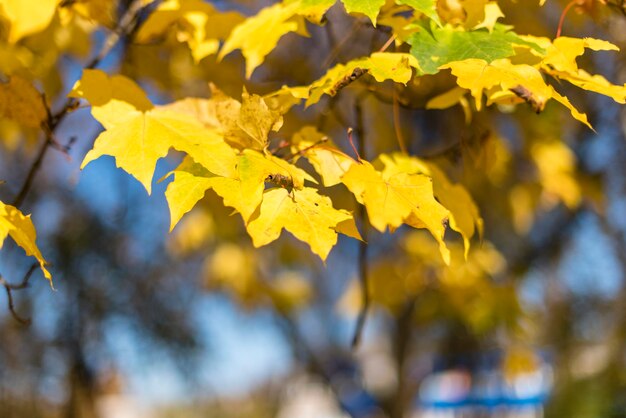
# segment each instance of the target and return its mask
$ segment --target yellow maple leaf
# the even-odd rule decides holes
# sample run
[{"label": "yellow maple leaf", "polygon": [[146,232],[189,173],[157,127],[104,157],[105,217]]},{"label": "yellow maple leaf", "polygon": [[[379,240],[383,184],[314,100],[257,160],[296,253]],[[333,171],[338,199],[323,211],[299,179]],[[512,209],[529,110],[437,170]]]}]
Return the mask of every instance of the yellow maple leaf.
[{"label": "yellow maple leaf", "polygon": [[463,236],[465,260],[469,255],[470,241],[477,231],[482,238],[483,231],[483,220],[480,216],[478,208],[468,191],[460,184],[451,182],[443,171],[434,164],[422,161],[414,157],[397,153],[390,155],[383,154],[378,158],[385,166],[383,174],[389,176],[397,173],[424,174],[432,178],[433,186],[433,195],[449,212],[449,223],[451,228]]},{"label": "yellow maple leaf", "polygon": [[157,38],[163,37],[171,30],[175,31],[175,37],[178,42],[186,42],[191,50],[194,61],[198,62],[204,58],[218,51],[220,42],[226,38],[235,26],[239,24],[244,20],[244,16],[237,12],[231,11],[222,13],[209,3],[199,0],[169,0],[160,4],[158,8],[154,11],[142,25],[135,38],[136,42],[143,43],[149,42]]},{"label": "yellow maple leaf", "polygon": [[166,177],[172,175],[175,179],[168,186],[165,192],[165,196],[170,210],[170,230],[171,232],[184,215],[189,212],[213,185],[218,177],[212,174],[202,166],[196,163],[188,156],[175,170],[169,173]]},{"label": "yellow maple leaf", "polygon": [[461,0],[461,4],[465,13],[464,14],[464,20],[463,25],[466,29],[470,29],[475,27],[485,20],[486,13],[485,13],[488,0]]},{"label": "yellow maple leaf", "polygon": [[294,105],[298,105],[302,100],[306,100],[309,96],[309,86],[297,86],[291,87],[284,85],[278,90],[267,94],[263,96],[266,102],[271,109],[277,110],[284,114],[290,110]]},{"label": "yellow maple leaf", "polygon": [[[181,113],[192,117],[207,128],[218,130],[220,134],[224,135],[228,131],[223,125],[218,115],[219,100],[212,97],[211,99],[191,97],[187,97],[168,104],[159,106],[159,108],[172,111],[176,113]],[[239,102],[228,97],[232,101],[237,105],[237,113],[240,106]]]},{"label": "yellow maple leaf", "polygon": [[228,96],[215,87],[211,86],[212,95],[210,99],[198,98],[186,98],[161,107],[161,109],[166,109],[192,116],[206,127],[217,131],[229,145],[239,149],[252,149],[261,150],[267,147],[269,132],[278,131],[282,126],[283,120],[282,115],[289,109],[282,109],[276,110],[269,106],[267,99],[255,94],[249,94],[244,90],[241,102]]},{"label": "yellow maple leaf", "polygon": [[462,23],[466,18],[466,12],[463,8],[461,0],[437,0],[437,10],[439,14],[443,21],[454,25]]},{"label": "yellow maple leaf", "polygon": [[240,203],[235,207],[242,215],[245,221],[247,221],[262,201],[266,182],[270,176],[282,178],[291,183],[291,188],[298,190],[304,188],[304,181],[307,180],[316,183],[315,179],[307,173],[299,168],[279,158],[252,150],[244,150],[237,164],[241,190],[239,194]]},{"label": "yellow maple leaf", "polygon": [[324,25],[324,16],[328,9],[336,3],[336,0],[285,0],[284,3],[289,4],[293,3],[298,4],[297,13],[316,25]]},{"label": "yellow maple leaf", "polygon": [[110,76],[103,71],[86,69],[79,80],[75,84],[67,97],[86,99],[92,106],[92,115],[106,128],[114,126],[120,120],[125,120],[129,111],[147,111],[153,108],[153,104],[142,89],[132,80],[124,76],[118,75]]},{"label": "yellow maple leaf", "polygon": [[87,98],[92,104],[92,114],[106,129],[95,141],[93,149],[88,152],[81,164],[81,168],[103,155],[115,156],[117,166],[123,169],[140,181],[150,194],[151,183],[157,160],[166,156],[170,148],[185,152],[212,173],[228,177],[234,176],[236,163],[236,153],[216,131],[207,129],[191,116],[166,109],[154,108],[141,89],[130,80],[122,76],[105,77],[105,83],[96,83],[103,77],[102,72],[85,72],[85,76],[74,88],[70,96]]},{"label": "yellow maple leaf", "polygon": [[552,98],[563,105],[569,109],[572,116],[577,120],[578,120],[586,125],[591,129],[595,131],[588,121],[586,114],[578,111],[571,103],[567,97],[560,95],[551,85],[551,94]]},{"label": "yellow maple leaf", "polygon": [[[371,75],[378,83],[387,80],[392,80],[399,83],[405,84],[411,79],[414,68],[421,72],[417,59],[413,56],[407,53],[383,52],[376,52],[369,56],[356,59],[344,64],[339,64],[327,71],[325,75],[307,86],[298,86],[292,87],[284,86],[279,90],[265,96],[267,100],[286,104],[287,109],[305,98],[307,107],[318,102],[324,94],[333,96],[342,89],[366,74]],[[281,106],[277,104],[275,108]]]},{"label": "yellow maple leaf", "polygon": [[361,164],[353,164],[346,174],[342,177],[342,181],[355,196],[358,202],[365,205],[371,225],[382,233],[389,227],[393,230],[405,223],[417,228],[427,228],[439,243],[442,257],[449,264],[449,252],[443,240],[445,229],[445,225],[449,215],[449,211],[435,200],[431,178],[422,174],[409,174],[395,171],[379,172],[368,162],[362,160]]},{"label": "yellow maple leaf", "polygon": [[440,203],[450,211],[450,227],[462,235],[464,243],[464,255],[467,260],[470,247],[470,241],[477,230],[481,238],[483,234],[483,220],[479,214],[478,208],[467,190],[460,184],[454,184],[450,182],[440,169],[429,163],[430,174],[433,176],[434,191],[435,195]]},{"label": "yellow maple leaf", "polygon": [[[170,225],[170,232],[177,225],[181,218],[193,208],[204,196],[207,190],[213,189],[223,200],[225,206],[231,207],[241,214],[245,221],[258,207],[260,200],[256,198],[252,201],[249,197],[242,194],[241,181],[237,178],[220,177],[209,172],[201,165],[196,163],[190,158],[186,158],[177,169],[171,172],[166,177],[171,175],[175,178],[167,187],[165,195],[170,211],[171,220]],[[260,193],[262,198],[262,188]]]},{"label": "yellow maple leaf", "polygon": [[288,188],[298,190],[303,188],[305,180],[316,182],[310,175],[297,167],[279,158],[252,150],[246,150],[237,157],[234,164],[236,171],[224,176],[220,174],[216,175],[206,170],[203,165],[195,164],[187,158],[173,173],[174,181],[168,185],[166,194],[171,214],[171,228],[173,228],[183,215],[194,207],[208,189],[214,190],[224,201],[224,205],[231,207],[241,214],[243,221],[247,222],[260,205],[263,199],[266,182],[271,183],[270,178],[279,177],[289,182]]},{"label": "yellow maple leaf", "polygon": [[219,52],[218,60],[237,49],[241,49],[242,53],[246,60],[246,78],[250,78],[253,72],[264,60],[267,55],[274,49],[281,37],[288,33],[298,31],[302,34],[306,34],[304,18],[297,13],[300,6],[300,2],[287,3],[279,3],[263,9],[257,15],[247,19],[235,27]]},{"label": "yellow maple leaf", "polygon": [[193,211],[181,222],[175,232],[171,235],[167,241],[167,252],[178,257],[184,257],[203,249],[206,245],[215,241],[216,237],[216,222],[210,211],[202,207]]},{"label": "yellow maple leaf", "polygon": [[550,202],[550,195],[556,197],[564,203],[568,208],[573,209],[579,205],[582,199],[582,193],[581,188],[575,177],[576,165],[576,158],[573,152],[564,144],[560,141],[553,140],[544,142],[537,142],[532,145],[531,151],[531,155],[537,167],[540,181],[543,187],[544,201],[548,207],[553,206],[554,200]]},{"label": "yellow maple leaf", "polygon": [[46,268],[46,262],[36,244],[36,233],[35,228],[30,218],[30,215],[24,215],[20,210],[13,206],[7,205],[0,201],[0,248],[2,248],[4,242],[8,235],[22,248],[28,256],[34,256],[38,261],[41,269],[45,277],[52,283],[52,277],[50,273]]},{"label": "yellow maple leaf", "polygon": [[614,85],[601,75],[592,75],[584,70],[580,69],[573,73],[551,71],[550,74],[560,79],[566,80],[572,84],[585,90],[592,91],[612,98],[616,102],[622,104],[626,104],[626,84],[622,85]]},{"label": "yellow maple leaf", "polygon": [[47,114],[41,94],[38,91],[30,82],[18,76],[12,76],[7,83],[0,83],[0,118],[5,118],[14,120],[20,124],[29,127],[39,128],[42,122],[47,118]]},{"label": "yellow maple leaf", "polygon": [[318,131],[315,127],[309,126],[303,128],[293,136],[292,141],[291,152],[296,158],[302,154],[311,164],[316,171],[322,178],[324,186],[329,187],[341,183],[341,178],[348,170],[351,165],[356,161],[338,149],[325,135]]},{"label": "yellow maple leaf", "polygon": [[457,104],[460,104],[464,113],[466,123],[470,123],[472,116],[470,103],[466,97],[468,90],[457,86],[445,92],[430,99],[426,104],[426,109],[445,109]]},{"label": "yellow maple leaf", "polygon": [[[535,111],[540,112],[544,109],[546,102],[550,99],[554,99],[567,107],[575,118],[593,129],[587,120],[586,115],[576,110],[567,99],[557,93],[552,87],[546,84],[539,70],[532,66],[524,64],[513,64],[507,59],[500,59],[489,63],[480,59],[469,59],[461,61],[455,61],[442,66],[441,68],[450,68],[452,72],[457,78],[458,85],[469,90],[475,101],[477,110],[482,109],[482,94],[487,91],[491,97],[488,103],[496,102],[500,99],[510,100],[512,96],[511,92],[529,103]],[[493,96],[501,91],[507,94],[503,97]]]},{"label": "yellow maple leaf", "polygon": [[337,241],[337,224],[352,219],[352,215],[347,211],[334,209],[331,201],[328,197],[318,194],[316,189],[306,187],[291,193],[283,188],[272,188],[264,192],[263,200],[259,208],[258,214],[251,218],[246,227],[255,247],[265,246],[275,240],[280,236],[282,229],[286,229],[298,239],[308,244],[313,252],[325,261],[330,251]]},{"label": "yellow maple leaf", "polygon": [[8,43],[15,43],[24,37],[34,34],[43,30],[49,25],[55,13],[59,0],[32,0],[28,1],[22,0],[0,0],[0,16],[4,16],[10,23],[8,39]]},{"label": "yellow maple leaf", "polygon": [[140,181],[150,195],[152,178],[158,159],[165,157],[171,148],[185,152],[213,173],[225,176],[233,175],[235,167],[236,152],[224,142],[222,137],[198,124],[195,120],[187,116],[157,109],[145,112],[134,111],[127,114],[127,119],[100,134],[96,140],[93,149],[88,152],[81,165],[82,169],[90,162],[104,155],[115,156],[117,166],[123,169]]},{"label": "yellow maple leaf", "polygon": [[338,91],[366,73],[372,76],[378,82],[382,82],[386,80],[392,80],[399,83],[405,84],[411,79],[414,67],[419,69],[419,65],[415,57],[407,53],[383,52],[375,52],[370,56],[352,60],[345,64],[338,64],[327,72],[324,76],[312,83],[309,87],[309,92],[306,104],[308,106],[317,103],[324,94],[334,96]]},{"label": "yellow maple leaf", "polygon": [[542,60],[542,66],[551,69],[559,71],[575,73],[578,69],[576,58],[583,55],[586,48],[596,51],[610,51],[608,50],[620,51],[617,46],[609,42],[592,38],[574,38],[562,36],[555,39],[551,42],[545,38],[533,38],[539,41],[539,45],[543,47],[546,51],[545,55]]},{"label": "yellow maple leaf", "polygon": [[476,24],[472,29],[477,30],[475,29],[486,28],[490,32],[492,32],[496,24],[498,19],[503,18],[504,16],[496,1],[489,1],[484,6],[484,15],[482,21]]},{"label": "yellow maple leaf", "polygon": [[467,30],[484,28],[492,32],[498,19],[505,17],[498,5],[497,1],[481,0],[440,0],[438,3],[438,10],[444,20],[454,25],[461,25]]},{"label": "yellow maple leaf", "polygon": [[593,75],[578,67],[576,60],[579,56],[583,55],[586,49],[597,51],[620,51],[617,46],[607,41],[591,38],[581,38],[559,37],[552,41],[546,38],[528,36],[524,38],[541,46],[546,51],[543,55],[535,51],[531,51],[536,55],[541,57],[540,68],[546,73],[558,79],[565,80],[580,88],[598,93],[610,97],[617,102],[622,104],[626,103],[626,85],[614,85],[600,75]]},{"label": "yellow maple leaf", "polygon": [[248,148],[259,149],[264,149],[268,143],[268,136],[271,131],[278,131],[282,126],[283,120],[280,112],[270,109],[266,102],[261,96],[248,94],[244,89],[242,96],[242,103],[236,124],[239,128],[248,134],[252,141],[246,141],[243,145]]},{"label": "yellow maple leaf", "polygon": [[529,65],[514,65],[507,59],[499,59],[490,63],[481,59],[469,59],[461,61],[455,61],[442,66],[441,68],[450,68],[452,72],[457,78],[457,84],[461,87],[468,89],[475,100],[477,111],[482,109],[482,96],[484,91],[499,86],[506,91],[520,85],[533,92],[538,102],[545,103],[550,98],[551,92],[549,87],[545,82],[537,69]]}]

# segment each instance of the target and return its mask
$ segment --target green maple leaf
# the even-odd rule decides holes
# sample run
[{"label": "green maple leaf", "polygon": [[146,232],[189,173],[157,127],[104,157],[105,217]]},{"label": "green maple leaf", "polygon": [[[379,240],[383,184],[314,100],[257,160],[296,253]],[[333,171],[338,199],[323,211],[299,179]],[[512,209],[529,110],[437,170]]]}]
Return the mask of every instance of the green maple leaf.
[{"label": "green maple leaf", "polygon": [[453,62],[473,58],[480,59],[490,62],[498,59],[510,57],[515,54],[514,45],[523,45],[538,50],[542,49],[534,43],[526,41],[503,25],[496,25],[491,33],[486,30],[460,31],[448,26],[441,28],[433,27],[429,29],[422,27],[420,31],[414,34],[407,41],[412,47],[410,53],[417,58],[421,69],[426,74],[436,74],[440,66]]},{"label": "green maple leaf", "polygon": [[385,0],[342,0],[347,12],[350,13],[360,13],[364,14],[369,17],[372,22],[376,25],[376,19],[381,8],[385,4]]}]

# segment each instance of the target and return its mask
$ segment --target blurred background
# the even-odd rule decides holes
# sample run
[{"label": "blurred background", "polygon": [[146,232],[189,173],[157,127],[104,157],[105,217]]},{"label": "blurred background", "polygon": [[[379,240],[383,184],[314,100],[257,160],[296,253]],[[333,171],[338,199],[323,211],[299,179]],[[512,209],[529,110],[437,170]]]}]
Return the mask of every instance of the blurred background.
[{"label": "blurred background", "polygon": [[[65,118],[54,134],[67,151],[49,150],[20,209],[32,214],[42,252],[51,265],[56,291],[36,271],[27,289],[13,292],[16,313],[32,322],[28,327],[11,316],[4,293],[0,297],[0,418],[250,417],[267,418],[626,417],[626,111],[612,100],[565,85],[557,86],[589,117],[594,133],[552,103],[538,116],[529,107],[491,107],[467,119],[460,105],[446,110],[425,110],[425,102],[455,86],[455,78],[446,72],[417,78],[404,87],[363,78],[312,108],[297,107],[286,116],[284,128],[272,138],[276,145],[306,125],[315,126],[351,154],[346,129],[361,126],[364,158],[398,150],[397,127],[410,153],[436,163],[470,191],[486,224],[483,241],[475,239],[467,261],[463,261],[462,238],[451,231],[445,236],[454,252],[451,268],[442,265],[436,243],[427,232],[408,228],[382,235],[365,224],[358,225],[369,243],[365,251],[356,240],[341,239],[325,264],[285,231],[278,242],[255,250],[240,220],[212,192],[169,233],[169,211],[163,194],[169,179],[155,185],[151,196],[107,156],[79,171],[80,162],[102,128],[82,106]],[[330,9],[325,26],[306,25],[311,37],[288,34],[247,81],[239,51],[217,62],[214,54],[195,63],[185,40],[172,34],[140,44],[129,34],[100,62],[98,68],[135,79],[157,104],[187,97],[209,97],[209,81],[236,99],[244,89],[259,94],[314,81],[330,67],[378,50],[390,37],[384,25],[374,28],[367,19],[348,16],[340,4]],[[98,19],[58,13],[48,28],[13,45],[0,41],[0,75],[19,74],[35,81],[57,110],[85,65],[99,50],[131,2],[98,0]],[[20,189],[45,139],[37,130],[0,119],[0,200],[10,203]],[[604,39],[626,49],[626,10],[623,2],[581,1],[566,16],[563,35]],[[505,23],[515,26],[517,33],[553,37],[567,1],[548,0],[543,8],[533,1],[500,1]],[[626,83],[626,55],[622,52],[589,52],[579,59],[579,66],[619,84]],[[20,282],[33,262],[8,240],[0,254],[0,272],[9,282]],[[360,345],[350,348],[361,300],[358,276],[366,269],[372,301]],[[273,1],[211,1],[216,9],[251,16]],[[357,211],[352,195],[340,185],[322,191],[341,207]],[[157,179],[178,165],[182,156],[173,152],[158,164]],[[400,105],[394,124],[394,88]],[[146,7],[138,23],[152,10]]]}]

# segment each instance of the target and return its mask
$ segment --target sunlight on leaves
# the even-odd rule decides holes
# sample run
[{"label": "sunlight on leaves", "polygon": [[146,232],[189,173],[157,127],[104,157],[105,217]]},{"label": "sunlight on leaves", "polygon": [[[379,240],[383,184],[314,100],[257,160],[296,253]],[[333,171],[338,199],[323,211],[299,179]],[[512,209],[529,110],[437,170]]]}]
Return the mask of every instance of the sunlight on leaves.
[{"label": "sunlight on leaves", "polygon": [[334,209],[329,198],[321,195],[314,189],[306,187],[300,190],[294,190],[293,194],[282,188],[275,188],[265,191],[258,215],[253,216],[247,225],[247,230],[252,238],[255,247],[266,245],[278,238],[283,228],[294,235],[298,239],[307,243],[310,247],[312,252],[316,254],[323,260],[327,259],[328,254],[337,241],[337,233],[336,228],[339,223],[351,219],[352,215],[347,211]]},{"label": "sunlight on leaves", "polygon": [[10,23],[10,27],[8,39],[9,43],[15,43],[24,37],[34,34],[43,30],[49,25],[55,13],[57,5],[60,0],[37,0],[33,1],[15,0],[0,0],[0,16],[4,16]]},{"label": "sunlight on leaves", "polygon": [[46,262],[36,244],[36,233],[35,228],[30,218],[30,215],[25,216],[20,210],[11,205],[7,205],[0,201],[0,249],[8,235],[24,250],[27,256],[35,256],[46,279],[48,279],[52,286],[52,277],[46,266]]},{"label": "sunlight on leaves", "polygon": [[447,264],[449,260],[449,252],[443,240],[449,213],[445,208],[435,200],[431,178],[422,174],[408,174],[399,170],[388,170],[381,172],[377,171],[370,163],[362,160],[361,164],[353,164],[341,180],[355,196],[358,202],[365,205],[371,225],[381,232],[385,232],[387,228],[394,230],[405,223],[416,228],[427,228],[439,243],[442,256]]}]

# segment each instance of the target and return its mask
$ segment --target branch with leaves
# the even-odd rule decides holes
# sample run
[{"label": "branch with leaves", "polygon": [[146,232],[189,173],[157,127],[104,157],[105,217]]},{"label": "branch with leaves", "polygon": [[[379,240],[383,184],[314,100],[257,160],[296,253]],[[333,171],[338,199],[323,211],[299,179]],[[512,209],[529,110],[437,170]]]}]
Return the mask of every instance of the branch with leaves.
[{"label": "branch with leaves", "polygon": [[[89,102],[92,115],[104,128],[82,162],[81,168],[105,155],[114,157],[117,165],[139,181],[150,195],[157,162],[173,148],[184,155],[183,162],[166,177],[172,179],[165,194],[170,208],[171,229],[211,190],[239,215],[255,247],[274,243],[285,229],[309,247],[324,262],[341,235],[363,241],[352,211],[337,207],[324,188],[340,185],[353,195],[372,229],[384,233],[405,226],[428,231],[438,246],[444,264],[451,264],[450,246],[443,237],[452,229],[463,241],[464,255],[467,259],[473,238],[482,231],[482,219],[472,197],[461,184],[453,182],[437,164],[408,154],[399,116],[400,91],[423,77],[449,72],[456,85],[450,90],[430,99],[426,109],[443,109],[460,105],[467,118],[489,106],[528,106],[540,114],[552,100],[564,106],[575,119],[591,128],[589,121],[556,87],[562,82],[609,97],[619,103],[626,103],[626,88],[581,69],[576,60],[587,51],[616,51],[617,46],[599,39],[560,37],[553,39],[521,34],[499,21],[505,17],[496,1],[480,1],[454,9],[443,7],[434,0],[378,2],[288,0],[274,4],[247,18],[235,11],[222,11],[208,3],[181,0],[161,2],[133,1],[96,56],[86,66],[63,108],[53,116],[44,99],[43,118],[46,138],[15,201],[22,204],[48,148],[56,144],[55,129],[78,102]],[[109,75],[94,69],[119,42],[132,37],[134,45],[154,45],[172,40],[186,44],[195,63],[214,55],[218,62],[238,49],[245,58],[245,78],[250,78],[287,33],[305,34],[307,24],[323,25],[328,11],[335,3],[343,5],[347,14],[357,19],[345,37],[351,37],[360,30],[363,16],[381,33],[390,34],[382,47],[366,55],[321,70],[326,72],[320,78],[302,86],[285,86],[264,96],[243,90],[241,99],[230,97],[212,85],[211,98],[186,98],[157,106],[134,80],[122,75]],[[392,105],[395,133],[401,152],[382,153],[369,159],[351,157],[313,126],[303,126],[278,148],[289,149],[288,159],[268,150],[276,132],[282,133],[284,119],[296,106],[320,107],[361,84],[393,83]],[[19,25],[24,16],[9,14],[13,25],[8,39],[14,42],[45,27],[44,22],[26,29]],[[328,65],[336,59],[345,42],[339,41],[328,54]],[[301,169],[298,161],[307,161],[314,171]],[[63,1],[62,8],[75,8],[77,3]],[[366,127],[357,136],[362,141]],[[397,52],[386,52],[393,44]]]},{"label": "branch with leaves", "polygon": [[[11,236],[17,244],[24,248],[27,255],[35,256],[38,260],[45,277],[52,283],[52,276],[45,267],[46,262],[36,245],[36,235],[34,227],[28,216],[24,216],[18,208],[22,205],[33,184],[36,176],[49,149],[51,148],[68,155],[76,138],[72,136],[66,145],[61,145],[56,137],[55,132],[66,116],[76,109],[78,105],[78,101],[72,98],[68,99],[60,110],[53,114],[45,94],[40,94],[22,78],[15,76],[9,80],[8,85],[0,87],[4,90],[4,96],[14,96],[22,102],[22,106],[29,106],[28,112],[23,112],[21,108],[14,109],[4,108],[5,116],[23,123],[34,126],[38,123],[44,134],[44,141],[36,154],[23,183],[15,197],[11,206],[0,202],[0,238],[0,249],[7,236]],[[105,40],[101,49],[91,61],[86,65],[85,69],[96,68],[111,52],[119,42],[130,40],[130,36],[137,31],[140,14],[156,6],[160,1],[152,5],[144,5],[143,0],[135,0],[128,7],[116,27]],[[13,304],[12,291],[26,288],[33,271],[32,267],[25,276],[20,285],[11,285],[3,277],[1,279],[7,293],[9,309],[15,319],[28,326],[30,320],[23,319],[15,312]],[[63,2],[59,7],[71,7],[75,2]],[[40,103],[35,99],[39,95]]]}]

